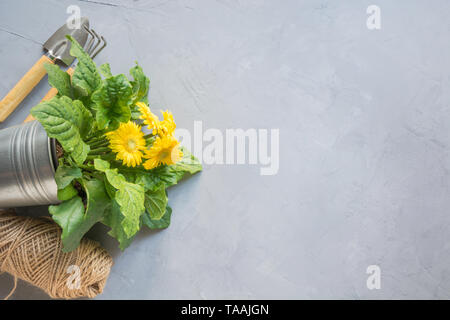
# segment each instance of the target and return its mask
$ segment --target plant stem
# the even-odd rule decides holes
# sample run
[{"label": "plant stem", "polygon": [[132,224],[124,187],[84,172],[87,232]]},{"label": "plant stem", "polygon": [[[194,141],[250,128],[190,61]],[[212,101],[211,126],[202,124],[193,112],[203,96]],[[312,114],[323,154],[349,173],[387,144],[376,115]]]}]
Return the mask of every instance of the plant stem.
[{"label": "plant stem", "polygon": [[92,171],[95,170],[94,167],[87,165],[78,165],[79,168]]},{"label": "plant stem", "polygon": [[106,139],[106,138],[103,134],[99,134],[97,137],[97,135],[90,137],[87,139],[86,140],[86,141],[88,144],[93,143],[100,141],[105,141]]},{"label": "plant stem", "polygon": [[86,159],[87,160],[101,159],[103,160],[110,161],[114,160],[115,156],[113,153],[101,154],[91,154],[89,153]]},{"label": "plant stem", "polygon": [[110,152],[112,150],[108,147],[99,147],[97,148],[91,149],[89,153],[90,154],[97,154],[106,152]]},{"label": "plant stem", "polygon": [[90,149],[93,149],[99,147],[104,147],[108,146],[108,141],[98,141],[94,142],[88,145],[92,148]]}]

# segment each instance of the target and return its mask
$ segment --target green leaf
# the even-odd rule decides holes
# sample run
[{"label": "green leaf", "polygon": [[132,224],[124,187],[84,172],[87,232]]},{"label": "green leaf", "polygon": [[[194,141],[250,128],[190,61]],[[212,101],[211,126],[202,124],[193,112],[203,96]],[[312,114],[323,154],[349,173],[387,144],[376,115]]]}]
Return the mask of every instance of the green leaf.
[{"label": "green leaf", "polygon": [[112,76],[112,75],[109,63],[104,63],[106,64],[102,64],[99,69],[100,69],[100,71],[105,78],[113,77]]},{"label": "green leaf", "polygon": [[145,206],[146,210],[150,215],[151,219],[155,220],[159,220],[165,213],[168,200],[165,189],[165,185],[162,183],[159,187],[154,190],[150,190],[145,193]]},{"label": "green leaf", "polygon": [[187,148],[183,147],[181,147],[182,153],[183,151],[183,156],[181,160],[175,164],[171,166],[170,165],[171,170],[178,173],[183,175],[180,177],[183,177],[185,173],[194,174],[202,170],[202,166],[196,157],[191,154]]},{"label": "green leaf", "polygon": [[92,115],[90,111],[86,108],[84,106],[82,102],[78,100],[74,100],[73,102],[74,114],[76,117],[77,121],[77,125],[79,129],[82,138],[85,138],[91,131],[93,127],[94,120]]},{"label": "green leaf", "polygon": [[78,59],[78,63],[74,73],[72,77],[72,83],[74,87],[78,89],[79,94],[83,96],[89,96],[96,90],[100,87],[101,83],[101,77],[98,72],[95,64],[87,53],[83,49],[77,41],[71,36],[67,34],[67,37],[72,43],[70,51],[70,54]]},{"label": "green leaf", "polygon": [[69,200],[65,201],[59,205],[49,207],[49,211],[53,218],[63,230],[62,235],[62,239],[64,247],[62,251],[67,252],[72,251],[78,247],[80,241],[86,232],[96,223],[102,219],[105,211],[110,205],[110,199],[106,193],[104,185],[102,181],[98,180],[84,181],[83,179],[82,184],[85,189],[87,197],[86,213],[82,200],[78,195]]},{"label": "green leaf", "polygon": [[114,188],[118,189],[122,189],[125,182],[127,182],[124,176],[119,173],[117,169],[108,169],[104,171],[106,172],[105,173],[108,181]]},{"label": "green leaf", "polygon": [[108,183],[117,190],[115,194],[115,199],[119,205],[123,215],[122,226],[128,238],[132,236],[140,229],[140,217],[145,210],[145,188],[141,185],[128,182],[122,174],[118,173],[118,169],[109,169],[110,167],[109,163],[100,159],[94,159],[94,167],[98,170],[105,173]]},{"label": "green leaf", "polygon": [[107,161],[100,159],[94,159],[94,165],[95,169],[99,171],[104,172],[107,178],[107,180],[114,188],[119,189],[123,187],[123,185],[126,181],[125,177],[122,174],[118,173],[118,169],[110,169],[110,165]]},{"label": "green leaf", "polygon": [[61,69],[58,65],[47,63],[43,64],[47,72],[48,76],[48,81],[51,86],[58,90],[58,94],[63,96],[67,96],[73,99],[73,89],[71,83],[70,75],[66,72]]},{"label": "green leaf", "polygon": [[124,218],[122,222],[122,225],[127,236],[131,237],[139,230],[140,226],[140,216],[144,213],[145,209],[144,203],[145,197],[144,189],[142,186],[125,181],[120,188],[116,193],[115,199],[119,205]]},{"label": "green leaf", "polygon": [[105,209],[111,205],[109,196],[106,191],[105,186],[103,181],[96,179],[87,181],[82,179],[82,185],[87,195],[86,217],[92,221],[96,221],[92,225],[96,222],[100,221],[104,214]]},{"label": "green leaf", "polygon": [[122,251],[129,246],[133,240],[135,235],[130,237],[126,234],[122,225],[122,221],[124,220],[124,217],[120,210],[120,206],[113,200],[111,205],[108,209],[102,222],[106,225],[112,229],[107,233],[111,236],[115,238],[119,241],[119,246]]},{"label": "green leaf", "polygon": [[137,106],[136,105],[132,105],[131,108],[131,120],[136,120],[141,121],[141,114]]},{"label": "green leaf", "polygon": [[158,220],[154,220],[151,218],[149,213],[147,211],[142,217],[142,221],[144,225],[151,229],[163,229],[169,227],[171,220],[172,209],[168,206],[167,205],[164,215]]},{"label": "green leaf", "polygon": [[149,171],[143,172],[141,174],[136,180],[136,182],[144,186],[145,190],[151,190],[155,188],[163,182],[166,186],[166,188],[172,186],[176,184],[187,174],[193,174],[202,170],[202,167],[200,163],[186,148],[182,147],[183,157],[180,161],[173,165],[167,166],[160,166],[156,168]]},{"label": "green leaf", "polygon": [[199,161],[190,153],[188,149],[182,147],[183,155],[182,159],[174,165],[156,168],[156,172],[166,184],[167,187],[171,186],[178,183],[186,174],[194,174],[202,170],[202,167]]},{"label": "green leaf", "polygon": [[133,90],[133,105],[137,102],[142,101],[146,103],[148,103],[148,99],[149,85],[150,81],[148,77],[146,77],[141,67],[136,63],[136,64],[137,65],[130,69],[130,74],[134,77],[134,81],[131,82]]},{"label": "green leaf", "polygon": [[130,106],[132,102],[132,87],[125,75],[119,73],[119,75],[108,78],[104,80],[102,86],[96,91],[94,93],[91,98],[96,104],[96,119],[100,129],[108,128],[108,129],[113,130],[117,128],[120,122],[129,122],[131,115]]},{"label": "green leaf", "polygon": [[96,158],[98,159],[94,159],[94,165],[95,169],[101,171],[101,172],[105,172],[108,169],[110,169],[110,163],[104,160],[100,159]]},{"label": "green leaf", "polygon": [[44,127],[49,137],[56,138],[66,152],[70,154],[77,164],[83,164],[90,149],[88,145],[81,139],[86,130],[84,121],[88,122],[90,121],[83,110],[84,106],[79,102],[74,102],[69,98],[64,96],[60,98],[55,97],[49,101],[42,102],[31,109],[31,113]]},{"label": "green leaf", "polygon": [[136,179],[136,183],[138,183],[144,186],[145,190],[152,190],[158,187],[162,182],[168,187],[177,184],[177,175],[169,170],[169,166],[161,166],[146,172],[144,172]]},{"label": "green leaf", "polygon": [[73,187],[74,186],[70,184],[65,187],[65,188],[57,190],[57,198],[61,201],[63,201],[71,199],[78,194],[78,191]]},{"label": "green leaf", "polygon": [[53,205],[49,207],[49,211],[52,216],[54,221],[62,228],[62,240],[64,247],[64,251],[70,251],[75,250],[79,243],[78,234],[78,227],[82,222],[84,214],[84,206],[82,200],[79,196],[77,196],[56,206]]},{"label": "green leaf", "polygon": [[112,199],[116,198],[115,197],[116,192],[116,188],[114,188],[106,179],[105,181],[105,186],[108,196]]},{"label": "green leaf", "polygon": [[80,168],[76,167],[70,167],[63,165],[59,165],[56,170],[55,175],[55,180],[58,187],[58,189],[63,189],[69,185],[74,179],[80,178],[82,177],[82,173]]}]

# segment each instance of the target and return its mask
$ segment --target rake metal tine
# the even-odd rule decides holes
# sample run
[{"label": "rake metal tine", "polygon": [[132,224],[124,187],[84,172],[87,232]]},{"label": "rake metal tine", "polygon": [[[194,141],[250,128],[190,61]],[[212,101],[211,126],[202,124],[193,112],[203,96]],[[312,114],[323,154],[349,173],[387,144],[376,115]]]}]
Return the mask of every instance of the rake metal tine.
[{"label": "rake metal tine", "polygon": [[[87,45],[85,50],[89,55],[93,60],[107,45],[107,43],[104,37],[97,34],[94,29],[90,29],[84,25],[84,29],[88,32],[91,37]],[[100,44],[103,42],[103,44],[100,48],[98,48]],[[94,40],[98,40],[97,42]],[[97,47],[98,49],[96,52]]]},{"label": "rake metal tine", "polygon": [[[94,29],[91,29],[91,31],[94,35],[97,40],[98,40],[95,45],[90,54],[91,56],[91,53],[95,52],[95,51],[100,44],[101,43],[101,39],[97,33],[96,33]],[[91,58],[92,60],[92,55]]]},{"label": "rake metal tine", "polygon": [[102,35],[101,38],[102,42],[103,40],[103,45],[93,54],[91,58],[94,59],[107,45],[107,43],[104,37]]},{"label": "rake metal tine", "polygon": [[89,54],[89,53],[92,48],[92,46],[94,42],[95,38],[91,31],[85,26],[84,27],[85,31],[88,32],[89,35],[91,35],[91,37],[86,47],[85,51]]}]

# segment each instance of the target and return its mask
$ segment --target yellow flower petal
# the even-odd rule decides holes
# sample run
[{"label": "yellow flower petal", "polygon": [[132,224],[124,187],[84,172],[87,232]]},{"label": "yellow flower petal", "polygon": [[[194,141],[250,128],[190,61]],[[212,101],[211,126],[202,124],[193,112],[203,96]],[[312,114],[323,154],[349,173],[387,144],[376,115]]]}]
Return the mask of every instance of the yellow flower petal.
[{"label": "yellow flower petal", "polygon": [[179,143],[174,137],[170,136],[165,136],[161,137],[157,136],[150,149],[145,151],[145,158],[147,159],[143,164],[144,168],[148,170],[152,169],[162,164],[169,165],[175,164],[176,162],[180,161],[183,155],[182,151],[180,150]]},{"label": "yellow flower petal", "polygon": [[143,132],[141,131],[141,127],[133,122],[129,121],[128,123],[121,123],[118,129],[107,133],[106,135],[110,143],[109,146],[113,152],[117,153],[116,158],[117,160],[121,160],[127,167],[134,167],[142,163],[143,152],[146,148],[144,136]]},{"label": "yellow flower petal", "polygon": [[141,102],[136,103],[136,104],[141,114],[140,119],[144,120],[144,124],[147,125],[148,130],[152,130],[152,133],[156,135],[160,130],[160,123],[159,119],[156,115],[152,113],[150,109],[146,104],[142,102]]},{"label": "yellow flower petal", "polygon": [[166,110],[167,111],[161,111],[163,115],[164,120],[160,122],[160,126],[161,130],[164,135],[173,135],[176,128],[176,124],[174,121],[173,115],[170,111]]}]

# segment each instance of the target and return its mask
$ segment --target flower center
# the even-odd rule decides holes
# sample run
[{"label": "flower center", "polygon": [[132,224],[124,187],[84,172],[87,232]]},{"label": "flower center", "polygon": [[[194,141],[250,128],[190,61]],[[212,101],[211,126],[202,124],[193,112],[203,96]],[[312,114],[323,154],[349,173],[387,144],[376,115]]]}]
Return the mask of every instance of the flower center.
[{"label": "flower center", "polygon": [[136,141],[133,139],[129,139],[127,144],[128,146],[129,151],[134,151],[136,148]]},{"label": "flower center", "polygon": [[159,156],[161,160],[164,159],[170,155],[170,151],[166,149],[164,149],[160,154],[160,156]]}]

